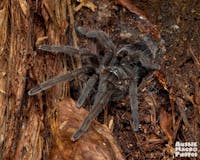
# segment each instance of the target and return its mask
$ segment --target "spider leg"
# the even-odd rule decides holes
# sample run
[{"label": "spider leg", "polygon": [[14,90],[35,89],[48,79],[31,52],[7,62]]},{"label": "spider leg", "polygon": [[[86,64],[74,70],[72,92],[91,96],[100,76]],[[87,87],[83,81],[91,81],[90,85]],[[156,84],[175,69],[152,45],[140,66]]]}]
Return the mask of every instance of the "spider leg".
[{"label": "spider leg", "polygon": [[133,129],[134,131],[138,131],[139,126],[139,122],[138,107],[138,94],[137,87],[138,75],[137,71],[138,73],[138,69],[137,67],[131,68],[127,65],[123,65],[124,70],[125,70],[130,77],[131,77],[129,90],[130,102],[132,115],[134,127]]},{"label": "spider leg", "polygon": [[105,32],[97,30],[89,31],[88,31],[82,27],[78,26],[80,27],[77,27],[77,31],[81,34],[89,38],[97,39],[97,40],[103,48],[104,47],[107,51],[111,51],[111,52],[115,50],[115,48],[116,48],[114,44],[109,38]]},{"label": "spider leg", "polygon": [[157,57],[156,56],[156,52],[158,52],[158,48],[156,44],[154,43],[150,37],[145,36],[143,39],[145,44],[147,45],[149,50],[151,51],[153,58]]},{"label": "spider leg", "polygon": [[71,56],[92,56],[96,57],[96,55],[91,53],[90,51],[83,49],[80,50],[72,47],[71,46],[63,45],[48,45],[44,44],[46,45],[40,45],[38,48],[38,50],[49,52],[55,53],[60,52],[60,53],[64,53]]},{"label": "spider leg", "polygon": [[85,67],[87,68],[83,68],[77,69],[75,70],[70,73],[67,73],[63,75],[54,77],[53,78],[46,81],[40,84],[40,85],[33,88],[28,91],[29,96],[30,95],[34,95],[40,93],[40,92],[49,88],[57,84],[58,83],[65,81],[70,81],[74,79],[75,77],[82,73],[87,72],[88,72],[91,67]]},{"label": "spider leg", "polygon": [[[128,54],[126,55],[131,57],[129,58],[135,60],[139,61],[144,68],[154,70],[160,70],[160,65],[154,63],[150,60],[150,56],[149,58],[148,55],[145,54],[145,51],[140,50],[136,50],[138,49],[133,46],[135,45],[129,45],[131,44],[127,45],[121,48],[117,53],[118,56],[121,56],[119,55],[125,52]],[[126,61],[127,61],[125,57],[124,59]],[[148,52],[150,52],[149,50]]]},{"label": "spider leg", "polygon": [[101,47],[103,47],[105,51],[104,50],[105,54],[102,60],[100,65],[105,66],[105,65],[109,65],[110,61],[113,65],[114,64],[116,60],[114,59],[113,58],[113,53],[115,54],[116,47],[112,41],[105,32],[98,30],[88,31],[82,27],[78,26],[80,27],[77,27],[77,31],[81,34],[89,38],[92,38],[97,40]]},{"label": "spider leg", "polygon": [[133,80],[131,80],[130,83],[131,83],[130,85],[129,92],[130,98],[130,102],[132,114],[133,122],[134,126],[133,130],[136,131],[138,131],[139,126],[139,122],[138,107],[138,98],[137,85],[137,81]]},{"label": "spider leg", "polygon": [[107,52],[104,56],[101,63],[100,64],[100,65],[105,66],[107,66],[112,59],[113,57],[113,53],[109,52]]},{"label": "spider leg", "polygon": [[129,77],[130,79],[134,79],[136,82],[138,79],[138,67],[136,66],[131,66],[128,64],[124,63],[122,64],[121,65],[122,69],[124,70]]},{"label": "spider leg", "polygon": [[89,113],[87,117],[86,117],[84,121],[78,130],[71,138],[72,141],[75,141],[87,131],[93,119],[97,117],[98,115],[102,110],[105,105],[109,102],[110,98],[112,95],[114,91],[111,88],[113,85],[106,80],[110,75],[111,74],[104,76],[100,81],[98,87],[98,91],[95,97],[95,100],[92,109]]},{"label": "spider leg", "polygon": [[77,101],[77,107],[80,108],[82,106],[86,99],[88,95],[93,88],[98,79],[98,76],[95,74],[93,74],[92,77],[91,76],[82,90],[80,95]]},{"label": "spider leg", "polygon": [[98,115],[102,110],[104,106],[108,103],[111,96],[113,92],[111,91],[105,91],[107,92],[102,92],[99,94],[97,99],[95,100],[99,100],[95,102],[93,107],[91,111],[90,111],[88,115],[85,119],[81,126],[77,131],[71,138],[72,141],[75,141],[81,137],[88,129],[93,119],[97,117]]},{"label": "spider leg", "polygon": [[141,53],[139,59],[143,67],[145,67],[147,69],[156,70],[160,70],[160,65],[156,64],[151,62],[149,58],[146,57],[142,54]]}]

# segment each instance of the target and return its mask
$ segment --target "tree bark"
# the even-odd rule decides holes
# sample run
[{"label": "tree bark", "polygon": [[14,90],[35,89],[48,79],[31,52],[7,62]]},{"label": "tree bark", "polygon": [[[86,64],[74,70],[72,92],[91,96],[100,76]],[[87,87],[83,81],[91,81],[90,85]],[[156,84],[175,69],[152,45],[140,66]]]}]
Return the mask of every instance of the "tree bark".
[{"label": "tree bark", "polygon": [[52,102],[66,94],[66,87],[62,84],[57,86],[52,89],[44,96],[40,95],[36,97],[29,97],[27,93],[28,89],[56,74],[66,71],[66,65],[64,61],[62,61],[62,55],[45,55],[37,54],[35,50],[35,44],[44,43],[45,36],[47,35],[49,42],[55,44],[62,43],[66,43],[66,39],[64,35],[67,26],[66,15],[66,2],[63,0],[59,1],[61,2],[44,0],[45,1],[17,0],[4,0],[0,3],[1,9],[0,20],[1,26],[0,33],[1,37],[0,48],[0,64],[1,68],[0,73],[2,75],[0,81],[0,111],[1,125],[0,130],[1,138],[0,142],[1,148],[1,159],[41,159],[42,157],[47,160],[48,154],[48,149],[51,143],[51,134],[50,125],[51,117],[47,117],[53,109]]}]

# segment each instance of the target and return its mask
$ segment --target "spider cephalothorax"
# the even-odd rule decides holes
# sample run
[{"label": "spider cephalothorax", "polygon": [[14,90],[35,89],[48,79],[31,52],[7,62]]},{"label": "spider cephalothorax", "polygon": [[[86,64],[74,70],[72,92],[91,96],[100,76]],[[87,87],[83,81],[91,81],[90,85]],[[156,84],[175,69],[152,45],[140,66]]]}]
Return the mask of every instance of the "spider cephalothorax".
[{"label": "spider cephalothorax", "polygon": [[96,30],[92,31],[86,31],[83,27],[78,27],[77,30],[79,33],[89,38],[96,39],[101,48],[101,53],[94,54],[89,52],[88,50],[79,50],[74,48],[70,46],[58,46],[42,45],[37,49],[50,52],[61,52],[70,55],[74,56],[78,55],[82,57],[88,59],[87,63],[84,63],[82,67],[64,75],[55,77],[42,83],[38,86],[31,89],[28,93],[30,95],[34,95],[53,86],[58,83],[64,81],[69,81],[74,79],[78,76],[82,74],[87,75],[88,79],[86,83],[81,92],[77,102],[77,107],[81,107],[90,93],[95,87],[96,93],[94,97],[93,105],[91,110],[78,130],[71,138],[74,142],[76,140],[87,131],[93,119],[97,117],[99,113],[103,110],[104,106],[108,104],[109,101],[114,101],[122,99],[125,95],[129,94],[130,98],[130,103],[132,114],[133,121],[134,131],[138,130],[139,123],[138,112],[138,105],[137,88],[142,79],[146,73],[150,70],[157,70],[161,67],[154,62],[158,48],[154,44],[149,38],[144,38],[143,41],[138,43],[125,45],[118,49],[103,31]]}]

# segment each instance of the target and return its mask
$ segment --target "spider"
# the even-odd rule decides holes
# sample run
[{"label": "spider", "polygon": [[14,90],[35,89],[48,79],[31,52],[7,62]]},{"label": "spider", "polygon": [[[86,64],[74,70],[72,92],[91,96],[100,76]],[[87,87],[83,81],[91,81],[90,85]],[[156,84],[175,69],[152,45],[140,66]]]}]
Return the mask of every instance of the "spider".
[{"label": "spider", "polygon": [[28,94],[31,96],[39,93],[61,82],[74,80],[76,78],[81,75],[86,75],[88,79],[81,92],[79,97],[77,101],[77,107],[79,108],[83,105],[90,93],[96,89],[96,92],[94,96],[94,101],[92,105],[92,108],[80,127],[76,132],[71,138],[72,142],[78,140],[88,129],[93,119],[95,119],[107,104],[111,101],[117,101],[121,99],[125,96],[129,94],[130,98],[130,103],[132,115],[133,123],[133,130],[138,131],[139,127],[138,104],[138,94],[137,89],[143,78],[150,70],[159,70],[161,66],[154,62],[156,55],[158,51],[158,48],[150,38],[146,37],[140,42],[133,44],[128,44],[124,45],[120,48],[115,45],[105,32],[99,30],[95,30],[89,31],[82,27],[77,27],[77,31],[83,36],[92,39],[96,40],[97,44],[102,49],[96,54],[92,53],[88,50],[84,49],[76,49],[70,46],[60,46],[42,45],[38,47],[38,50],[49,52],[57,52],[64,53],[71,56],[80,56],[82,60],[86,59],[81,68],[76,69],[69,73],[59,76],[54,77],[29,90]]}]

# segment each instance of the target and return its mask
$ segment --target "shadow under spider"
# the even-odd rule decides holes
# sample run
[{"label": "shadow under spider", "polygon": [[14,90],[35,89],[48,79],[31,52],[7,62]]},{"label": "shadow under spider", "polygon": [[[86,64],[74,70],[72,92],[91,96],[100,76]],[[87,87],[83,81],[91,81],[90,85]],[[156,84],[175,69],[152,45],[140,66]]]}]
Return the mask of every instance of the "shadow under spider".
[{"label": "shadow under spider", "polygon": [[[94,54],[89,51],[85,49],[76,49],[70,46],[65,46],[45,45],[39,46],[38,50],[49,52],[58,52],[66,54],[72,56],[82,56],[80,57],[88,59],[87,63],[82,66],[82,68],[73,70],[71,73],[67,73],[63,75],[54,77],[42,83],[38,86],[31,89],[28,93],[31,96],[39,93],[61,82],[66,81],[70,81],[76,78],[77,76],[85,74],[89,76],[88,80],[83,88],[77,101],[77,107],[80,108],[84,103],[86,99],[95,86],[97,86],[97,92],[95,96],[93,105],[91,110],[83,122],[80,127],[76,132],[71,138],[72,141],[75,141],[81,137],[88,129],[93,119],[95,119],[98,115],[108,103],[110,100],[114,101],[118,101],[126,95],[129,94],[130,98],[130,104],[132,113],[133,123],[133,130],[137,132],[139,127],[138,104],[138,97],[137,88],[142,79],[145,75],[140,74],[145,73],[151,70],[159,70],[160,66],[154,62],[156,53],[158,49],[149,38],[141,42],[133,44],[129,44],[125,45],[121,48],[117,48],[112,41],[106,34],[105,32],[98,30],[88,31],[82,27],[78,27],[77,30],[80,34],[89,38],[96,40],[100,46],[103,50],[103,54]],[[148,46],[153,46],[153,50],[151,47]],[[152,45],[148,45],[149,42]]]}]

